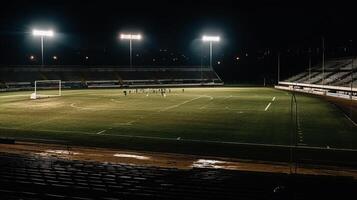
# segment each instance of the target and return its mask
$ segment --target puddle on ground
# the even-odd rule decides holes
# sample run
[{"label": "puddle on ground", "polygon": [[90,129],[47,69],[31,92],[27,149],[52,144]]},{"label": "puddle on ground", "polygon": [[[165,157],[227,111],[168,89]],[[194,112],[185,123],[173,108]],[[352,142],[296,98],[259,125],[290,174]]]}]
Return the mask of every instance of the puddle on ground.
[{"label": "puddle on ground", "polygon": [[206,168],[223,169],[228,169],[232,168],[232,167],[229,162],[222,161],[216,160],[203,159],[199,159],[195,161],[194,161],[192,165],[193,168]]},{"label": "puddle on ground", "polygon": [[37,153],[39,155],[44,156],[59,155],[63,156],[72,155],[79,155],[83,153],[81,153],[72,151],[64,150],[46,150],[45,152]]},{"label": "puddle on ground", "polygon": [[150,158],[151,157],[138,155],[132,154],[114,154],[115,157],[128,158],[132,158],[142,160],[149,160]]}]

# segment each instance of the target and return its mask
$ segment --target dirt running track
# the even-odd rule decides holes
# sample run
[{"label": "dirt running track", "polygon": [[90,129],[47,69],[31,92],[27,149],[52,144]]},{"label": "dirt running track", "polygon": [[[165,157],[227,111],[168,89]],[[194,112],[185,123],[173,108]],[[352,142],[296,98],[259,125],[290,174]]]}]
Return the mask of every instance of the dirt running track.
[{"label": "dirt running track", "polygon": [[[248,160],[235,159],[219,157],[205,157],[192,155],[172,154],[164,153],[146,152],[130,151],[114,149],[93,148],[85,147],[78,147],[74,146],[68,147],[64,145],[57,145],[40,143],[22,142],[16,142],[16,144],[0,144],[0,152],[43,157],[54,157],[71,160],[94,161],[106,163],[127,164],[145,166],[149,166],[184,169],[199,168],[210,168],[234,170],[267,172],[280,173],[290,173],[290,166],[288,163],[268,162],[263,162]],[[337,167],[331,166],[301,165],[297,167],[297,172],[301,174],[327,175],[340,176],[351,176],[357,179],[357,169]]]}]

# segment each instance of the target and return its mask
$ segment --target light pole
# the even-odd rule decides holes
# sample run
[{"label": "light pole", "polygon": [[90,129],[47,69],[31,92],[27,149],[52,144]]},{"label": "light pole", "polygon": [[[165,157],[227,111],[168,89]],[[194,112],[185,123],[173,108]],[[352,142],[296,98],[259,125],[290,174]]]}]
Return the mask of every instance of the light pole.
[{"label": "light pole", "polygon": [[220,37],[218,36],[208,36],[205,35],[202,37],[202,41],[205,42],[209,42],[210,48],[210,66],[212,69],[212,43],[214,42],[218,42],[220,41]]},{"label": "light pole", "polygon": [[44,37],[52,37],[54,36],[54,32],[51,30],[40,30],[34,29],[32,33],[35,36],[40,36],[41,40],[41,64],[43,67],[44,63]]},{"label": "light pole", "polygon": [[322,37],[322,84],[324,88],[325,80],[325,39],[326,38]]},{"label": "light pole", "polygon": [[279,86],[280,78],[280,52],[278,52],[278,60],[277,69],[278,67],[277,72],[277,77],[278,75],[277,80],[278,80],[277,83]]},{"label": "light pole", "polygon": [[132,68],[132,40],[141,40],[142,38],[143,37],[139,34],[120,34],[120,39],[125,40],[129,40],[129,49],[130,53],[129,51],[130,57],[130,68]]}]

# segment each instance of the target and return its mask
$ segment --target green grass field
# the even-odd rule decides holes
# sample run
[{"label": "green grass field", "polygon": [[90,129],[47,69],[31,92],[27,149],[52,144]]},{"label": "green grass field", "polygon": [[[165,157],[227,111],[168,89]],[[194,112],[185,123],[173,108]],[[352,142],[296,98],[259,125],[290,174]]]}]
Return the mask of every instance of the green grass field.
[{"label": "green grass field", "polygon": [[[64,90],[61,97],[47,98],[32,100],[28,99],[31,92],[12,92],[0,93],[0,137],[9,137],[25,139],[33,139],[56,140],[69,144],[159,151],[185,153],[215,155],[228,155],[243,154],[234,147],[235,143],[250,143],[284,145],[290,145],[290,138],[294,125],[291,120],[290,104],[291,100],[291,94],[287,92],[268,88],[253,88],[223,87],[221,88],[186,88],[184,92],[180,89],[174,88],[164,97],[158,93],[154,94],[132,93],[124,97],[122,89],[106,89]],[[299,134],[296,135],[299,145],[304,146],[357,149],[357,128],[342,112],[333,105],[318,98],[297,94]]]}]

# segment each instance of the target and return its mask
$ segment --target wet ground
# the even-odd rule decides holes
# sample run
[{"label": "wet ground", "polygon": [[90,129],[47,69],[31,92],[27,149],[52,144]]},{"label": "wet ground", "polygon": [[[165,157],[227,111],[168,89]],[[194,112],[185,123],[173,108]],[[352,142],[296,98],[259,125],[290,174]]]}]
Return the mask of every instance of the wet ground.
[{"label": "wet ground", "polygon": [[131,151],[116,149],[95,148],[85,147],[58,145],[41,143],[23,142],[18,142],[15,144],[0,144],[1,152],[30,156],[42,158],[57,158],[69,160],[90,161],[103,163],[107,163],[131,165],[158,167],[183,169],[186,170],[196,168],[219,169],[262,172],[283,173],[288,174],[291,170],[296,171],[301,174],[323,175],[344,176],[349,176],[357,179],[357,169],[353,168],[332,166],[299,164],[293,166],[288,163],[280,162],[267,162],[248,160],[236,159],[221,157],[209,157],[190,155],[148,152],[136,151]]},{"label": "wet ground", "polygon": [[[0,193],[1,199],[13,199],[32,200],[45,199],[58,200],[71,199],[84,200],[101,199],[106,200],[135,199],[243,199],[327,199],[335,198],[344,199],[354,196],[357,186],[356,180],[346,177],[299,175],[290,175],[282,173],[269,173],[203,168],[182,169],[161,167],[106,163],[89,161],[71,160],[60,158],[65,154],[82,155],[83,151],[49,150],[47,155],[22,155],[6,153],[0,153]],[[222,164],[223,161],[216,161],[198,160],[196,164],[200,163],[207,167],[211,165]],[[132,154],[120,152],[121,156],[115,158],[137,159]],[[138,160],[147,160],[146,157],[138,157]]]}]

